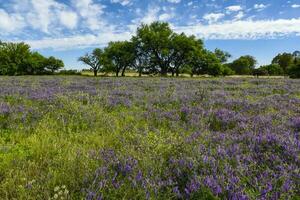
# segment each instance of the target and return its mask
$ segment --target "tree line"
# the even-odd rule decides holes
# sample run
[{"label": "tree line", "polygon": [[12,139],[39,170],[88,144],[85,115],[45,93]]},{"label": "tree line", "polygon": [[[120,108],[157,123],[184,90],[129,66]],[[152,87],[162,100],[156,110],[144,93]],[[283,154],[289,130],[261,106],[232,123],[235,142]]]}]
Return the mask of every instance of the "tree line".
[{"label": "tree line", "polygon": [[227,75],[288,75],[292,77],[300,77],[299,73],[300,69],[300,52],[278,54],[273,60],[272,64],[256,68],[257,62],[253,56],[247,55],[241,57],[229,63],[228,60],[232,56],[227,52],[217,49],[210,51],[205,49],[203,41],[193,36],[188,36],[184,33],[178,34],[171,29],[168,23],[160,22],[153,22],[151,25],[143,24],[138,28],[136,34],[128,41],[124,41],[110,42],[107,47],[103,49],[97,48],[91,53],[83,56],[78,59],[81,63],[88,64],[96,77],[98,72],[114,72],[116,76],[125,76],[126,70],[132,70],[137,71],[140,77],[143,74],[159,74],[163,76],[169,74],[178,76],[182,73],[189,74],[192,76],[197,75],[206,74],[214,76]]},{"label": "tree line", "polygon": [[24,43],[20,43],[2,42],[0,40],[0,75],[33,75],[52,74],[56,71],[64,67],[63,61],[51,56],[51,57],[47,58],[37,52],[31,51],[29,45]]},{"label": "tree line", "polygon": [[[150,75],[160,75],[165,76],[169,74],[173,76],[179,76],[180,74],[201,75],[205,74],[215,76],[238,75],[254,75],[258,76],[267,75],[271,76],[278,75],[289,76],[293,78],[300,78],[300,52],[286,53],[279,54],[273,59],[271,64],[256,68],[257,62],[253,56],[247,55],[241,57],[231,62],[227,61],[232,57],[228,52],[217,49],[211,51],[205,48],[203,40],[197,38],[193,35],[188,37],[185,33],[178,34],[173,31],[168,23],[162,22],[154,22],[150,24],[143,24],[137,28],[136,34],[128,41],[122,41],[110,42],[104,49],[96,48],[92,52],[78,58],[79,61],[89,66],[96,77],[99,72],[113,72],[117,76],[125,76],[126,71],[136,71],[141,77],[143,74]],[[29,75],[52,74],[64,67],[63,61],[52,57],[47,58],[37,52],[30,50],[30,45],[23,43],[0,42],[0,75]],[[68,71],[64,70],[62,74],[77,74],[72,70]]]}]

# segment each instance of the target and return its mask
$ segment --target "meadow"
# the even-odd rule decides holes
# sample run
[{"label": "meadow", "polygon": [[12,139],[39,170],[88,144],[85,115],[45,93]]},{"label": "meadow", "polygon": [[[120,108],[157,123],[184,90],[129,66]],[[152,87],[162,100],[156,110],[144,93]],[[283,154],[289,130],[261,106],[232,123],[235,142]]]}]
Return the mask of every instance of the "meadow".
[{"label": "meadow", "polygon": [[0,77],[0,199],[36,200],[41,199],[86,199],[90,200],[111,199],[300,199],[300,80],[283,79],[227,78],[132,78],[65,76],[21,76],[19,77]]}]

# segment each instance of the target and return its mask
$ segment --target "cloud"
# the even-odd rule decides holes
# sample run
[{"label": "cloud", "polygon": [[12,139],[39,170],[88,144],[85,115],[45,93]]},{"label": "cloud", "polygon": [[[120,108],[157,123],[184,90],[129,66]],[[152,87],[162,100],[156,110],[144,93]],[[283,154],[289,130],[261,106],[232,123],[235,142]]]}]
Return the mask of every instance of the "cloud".
[{"label": "cloud", "polygon": [[170,19],[174,16],[171,12],[171,14],[169,13],[164,13],[160,15],[158,19],[161,21],[166,21]]},{"label": "cloud", "polygon": [[137,19],[138,23],[142,23],[149,24],[153,22],[158,20],[159,18],[158,13],[159,15],[160,9],[159,7],[149,7],[147,12],[143,18],[139,20],[138,21]]},{"label": "cloud", "polygon": [[226,7],[226,12],[229,13],[240,11],[242,10],[242,7],[239,5],[232,5],[234,6],[230,6]]},{"label": "cloud", "polygon": [[290,6],[293,8],[300,8],[300,4],[294,4]]},{"label": "cloud", "polygon": [[49,49],[62,50],[77,49],[91,47],[104,47],[108,42],[113,41],[117,41],[126,40],[130,39],[130,38],[133,33],[129,31],[125,31],[127,32],[110,32],[102,33],[97,35],[91,34],[80,35],[76,35],[68,37],[58,38],[45,38],[38,40],[30,40],[24,41],[27,43],[34,49]]},{"label": "cloud", "polygon": [[79,13],[82,18],[84,19],[85,23],[85,27],[91,30],[99,30],[103,26],[104,22],[101,17],[104,12],[104,10],[103,12],[104,6],[98,3],[97,4],[92,0],[72,0],[72,2],[75,7]]},{"label": "cloud", "polygon": [[300,18],[294,19],[288,19],[266,20],[259,20],[255,21],[249,20],[225,21],[221,23],[217,24],[212,24],[206,25],[200,24],[189,26],[185,26],[177,27],[174,29],[178,32],[185,32],[188,34],[193,34],[201,38],[208,39],[244,39],[248,40],[255,39],[267,39],[295,34],[296,35],[300,35]]},{"label": "cloud", "polygon": [[176,4],[181,2],[181,0],[166,0],[170,3],[176,3]]},{"label": "cloud", "polygon": [[76,13],[71,11],[63,11],[59,13],[59,17],[61,22],[61,24],[70,29],[75,29],[77,27],[78,17]]},{"label": "cloud", "polygon": [[111,3],[118,3],[122,5],[123,6],[131,5],[132,4],[131,0],[111,0]]},{"label": "cloud", "polygon": [[[255,21],[249,20],[227,21],[223,21],[222,23],[205,25],[199,24],[188,26],[171,26],[177,33],[184,32],[189,35],[193,34],[200,38],[207,39],[244,39],[248,40],[257,39],[269,39],[278,37],[282,37],[294,34],[296,35],[300,35],[300,18],[295,19],[261,20]],[[76,35],[68,37],[56,38],[45,38],[38,40],[29,40],[25,42],[30,44],[34,49],[47,49],[49,48],[57,50],[62,50],[91,47],[99,46],[104,47],[107,43],[111,41],[128,40],[134,33],[136,27],[134,25],[131,29],[127,30],[113,31],[109,30],[98,35],[92,34],[80,35]]]},{"label": "cloud", "polygon": [[46,33],[50,33],[49,32],[48,28],[52,21],[56,16],[52,10],[53,9],[57,9],[62,5],[52,0],[45,1],[43,0],[31,0],[30,4],[32,7],[31,9],[26,16],[27,22],[35,29],[40,30]]},{"label": "cloud", "polygon": [[218,21],[225,16],[223,13],[207,13],[209,14],[205,14],[203,17],[203,19],[207,20],[209,24],[213,23]]},{"label": "cloud", "polygon": [[261,11],[267,8],[269,5],[261,4],[255,4],[254,7],[255,10],[260,11]]},{"label": "cloud", "polygon": [[9,34],[11,32],[15,31],[20,30],[25,26],[24,19],[21,15],[17,14],[10,14],[5,11],[6,10],[0,9],[0,31],[5,34]]}]

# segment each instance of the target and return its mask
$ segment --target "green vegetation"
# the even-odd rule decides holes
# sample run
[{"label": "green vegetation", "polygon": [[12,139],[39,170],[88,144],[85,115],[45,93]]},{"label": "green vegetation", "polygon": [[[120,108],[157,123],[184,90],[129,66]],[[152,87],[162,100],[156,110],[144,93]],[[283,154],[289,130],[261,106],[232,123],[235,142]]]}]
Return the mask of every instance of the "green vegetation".
[{"label": "green vegetation", "polygon": [[[135,72],[140,76],[145,75],[155,75],[166,76],[170,74],[177,77],[181,74],[188,74],[192,77],[196,75],[226,76],[231,75],[281,76],[288,76],[292,78],[300,78],[300,52],[296,51],[293,53],[284,53],[276,55],[270,65],[261,66],[256,69],[257,61],[253,56],[249,55],[242,56],[231,62],[227,62],[231,56],[228,52],[217,49],[210,51],[205,48],[204,43],[201,39],[197,39],[194,35],[188,36],[184,33],[175,33],[170,27],[169,23],[159,22],[154,22],[149,25],[143,24],[137,28],[136,34],[128,41],[121,41],[111,42],[104,49],[96,48],[92,52],[78,58],[78,61],[89,66],[94,76],[98,76],[98,72],[105,73],[113,73],[117,76],[125,76],[126,71]],[[22,43],[6,43],[0,42],[0,75],[30,75],[53,74],[64,67],[64,63],[60,60],[53,57],[46,58],[37,52],[32,52],[29,45]],[[71,75],[77,73],[70,71],[67,73],[65,71],[59,74]]]},{"label": "green vegetation", "polygon": [[4,200],[85,199],[89,200],[108,199],[175,199],[274,199],[295,199],[299,198],[299,161],[300,101],[299,80],[283,79],[212,78],[202,79],[144,78],[98,78],[78,76],[22,76],[18,77],[0,77],[0,199]]},{"label": "green vegetation", "polygon": [[56,71],[64,67],[64,63],[60,60],[53,57],[46,58],[37,52],[30,51],[30,46],[26,44],[22,43],[5,43],[0,41],[0,75],[35,75],[48,74],[52,74]]}]

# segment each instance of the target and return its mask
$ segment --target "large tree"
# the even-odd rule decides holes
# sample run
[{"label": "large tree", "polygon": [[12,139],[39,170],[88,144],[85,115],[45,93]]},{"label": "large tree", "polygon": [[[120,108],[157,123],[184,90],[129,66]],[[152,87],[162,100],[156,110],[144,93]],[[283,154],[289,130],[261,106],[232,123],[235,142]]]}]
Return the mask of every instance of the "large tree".
[{"label": "large tree", "polygon": [[196,36],[192,36],[188,37],[183,33],[180,34],[174,34],[174,35],[171,42],[172,42],[172,46],[171,46],[173,54],[172,57],[170,70],[171,70],[173,77],[175,73],[177,77],[179,74],[180,70],[184,68],[185,64],[189,61],[189,57],[193,51],[197,50],[201,51],[203,48],[203,44],[202,40],[199,40],[194,37]]},{"label": "large tree", "polygon": [[150,60],[149,67],[151,67],[150,72],[158,72],[162,75],[167,75],[169,68],[173,58],[172,38],[174,34],[170,27],[168,23],[158,22],[153,22],[152,24],[148,25],[143,24],[142,26],[138,28],[137,33],[137,37],[140,42],[142,49],[150,56]]},{"label": "large tree", "polygon": [[120,71],[122,76],[125,76],[125,72],[128,68],[132,66],[135,60],[135,52],[134,45],[132,42],[126,41],[120,41],[116,42],[110,42],[108,46],[109,47],[106,47],[104,52],[105,64],[105,70],[107,71],[111,71],[115,72],[118,78]]},{"label": "large tree", "polygon": [[91,54],[87,53],[86,55],[79,58],[78,61],[79,61],[89,66],[90,66],[94,73],[95,78],[96,77],[98,73],[98,71],[102,68],[103,64],[103,53],[102,49],[98,48],[95,48]]}]

